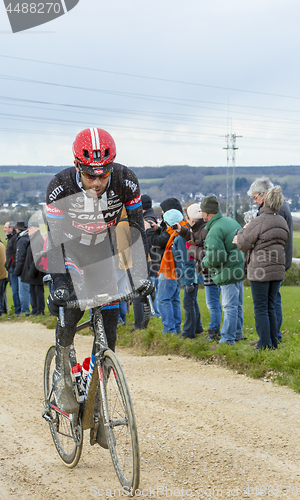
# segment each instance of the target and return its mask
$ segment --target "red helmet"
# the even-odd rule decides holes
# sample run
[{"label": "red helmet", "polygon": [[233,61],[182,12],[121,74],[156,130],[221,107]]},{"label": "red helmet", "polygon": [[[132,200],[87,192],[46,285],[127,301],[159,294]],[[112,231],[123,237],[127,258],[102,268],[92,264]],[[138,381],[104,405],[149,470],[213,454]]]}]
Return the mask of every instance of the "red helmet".
[{"label": "red helmet", "polygon": [[113,162],[116,156],[116,145],[111,135],[103,129],[97,128],[89,128],[78,133],[73,144],[73,152],[76,162],[80,164],[83,169],[90,174],[101,174],[111,170]]}]

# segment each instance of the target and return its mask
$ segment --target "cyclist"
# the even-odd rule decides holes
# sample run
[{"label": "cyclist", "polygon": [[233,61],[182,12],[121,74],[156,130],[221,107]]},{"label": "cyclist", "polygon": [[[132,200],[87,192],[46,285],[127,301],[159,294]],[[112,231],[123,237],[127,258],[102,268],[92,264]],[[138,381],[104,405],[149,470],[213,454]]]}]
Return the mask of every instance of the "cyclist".
[{"label": "cyclist", "polygon": [[[47,219],[49,230],[47,254],[49,270],[56,290],[50,294],[47,302],[50,313],[58,316],[60,306],[75,298],[93,297],[98,294],[100,285],[103,293],[113,293],[116,289],[115,270],[113,260],[116,246],[114,230],[121,217],[122,209],[125,205],[129,225],[134,225],[142,237],[143,249],[132,256],[138,270],[135,274],[133,269],[131,277],[135,289],[145,296],[153,292],[152,282],[139,274],[139,268],[145,267],[147,248],[139,185],[136,175],[124,165],[115,163],[116,147],[112,136],[104,130],[97,128],[90,128],[82,131],[77,135],[73,144],[74,166],[63,170],[54,176],[47,189]],[[79,309],[65,309],[64,314],[65,325],[63,328],[58,321],[56,329],[56,365],[53,377],[53,387],[55,402],[59,408],[67,413],[75,413],[79,408],[73,392],[69,363],[69,351],[74,338],[77,323],[85,312]],[[118,318],[118,302],[102,309],[103,320],[109,347],[114,351],[116,340],[116,333]]]}]

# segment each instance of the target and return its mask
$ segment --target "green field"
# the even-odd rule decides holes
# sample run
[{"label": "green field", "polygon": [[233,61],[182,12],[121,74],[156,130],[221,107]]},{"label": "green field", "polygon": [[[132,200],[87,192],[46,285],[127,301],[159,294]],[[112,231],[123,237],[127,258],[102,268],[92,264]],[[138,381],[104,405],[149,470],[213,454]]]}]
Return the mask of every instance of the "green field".
[{"label": "green field", "polygon": [[4,172],[0,172],[0,177],[10,177],[15,178],[34,177],[43,175],[52,176],[54,175],[50,173],[18,173]]},{"label": "green field", "polygon": [[154,178],[152,179],[139,179],[139,183],[141,184],[142,183],[156,183],[160,182],[164,180],[164,178]]},{"label": "green field", "polygon": [[294,254],[295,258],[297,255],[299,258],[300,254],[300,231],[294,231],[293,234],[293,242]]}]

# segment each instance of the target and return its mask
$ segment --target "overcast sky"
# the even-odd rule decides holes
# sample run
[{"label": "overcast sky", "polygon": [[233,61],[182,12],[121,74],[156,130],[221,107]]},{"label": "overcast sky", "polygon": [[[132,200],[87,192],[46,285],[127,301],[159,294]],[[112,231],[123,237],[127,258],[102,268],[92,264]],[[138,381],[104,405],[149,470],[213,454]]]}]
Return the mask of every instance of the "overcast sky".
[{"label": "overcast sky", "polygon": [[72,161],[72,143],[77,132],[89,126],[104,128],[112,134],[117,144],[117,161],[130,166],[156,166],[186,164],[196,166],[226,166],[225,135],[232,132],[241,137],[237,139],[236,165],[300,165],[300,129],[299,0],[210,0],[153,0],[149,3],[138,0],[80,0],[78,5],[65,15],[39,27],[13,34],[5,11],[4,3],[0,0],[0,165],[70,165]]}]

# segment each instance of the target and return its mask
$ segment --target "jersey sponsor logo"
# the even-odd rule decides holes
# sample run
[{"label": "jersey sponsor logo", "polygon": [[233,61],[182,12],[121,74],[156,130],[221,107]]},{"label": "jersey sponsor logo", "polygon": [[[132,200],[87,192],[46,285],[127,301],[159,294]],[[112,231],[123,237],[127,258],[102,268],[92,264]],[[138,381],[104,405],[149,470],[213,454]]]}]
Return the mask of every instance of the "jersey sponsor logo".
[{"label": "jersey sponsor logo", "polygon": [[141,196],[140,193],[137,197],[125,203],[125,205],[126,207],[130,207],[134,205],[141,204]]},{"label": "jersey sponsor logo", "polygon": [[104,218],[103,213],[99,213],[98,215],[97,213],[97,217],[93,214],[84,214],[78,215],[78,217],[77,218],[81,220],[91,220],[102,219]]},{"label": "jersey sponsor logo", "polygon": [[63,192],[63,187],[64,186],[60,185],[54,189],[49,196],[49,198],[51,201],[55,201],[55,200],[60,193]]},{"label": "jersey sponsor logo", "polygon": [[75,208],[82,208],[83,207],[83,203],[71,203],[71,206]]},{"label": "jersey sponsor logo", "polygon": [[[121,202],[120,202],[113,204],[109,204],[109,208],[110,210],[115,209],[122,206],[124,204]],[[111,203],[113,203],[112,201]]]},{"label": "jersey sponsor logo", "polygon": [[137,185],[137,184],[130,180],[126,179],[125,178],[125,183],[126,187],[130,187],[133,192],[135,192],[136,191],[138,186]]},{"label": "jersey sponsor logo", "polygon": [[47,215],[48,217],[57,218],[63,218],[64,216],[64,211],[59,209],[56,207],[52,205],[48,205],[47,203],[46,208]]},{"label": "jersey sponsor logo", "polygon": [[112,217],[113,217],[120,212],[120,209],[118,209],[112,212],[108,212],[105,214],[105,218]]},{"label": "jersey sponsor logo", "polygon": [[112,226],[116,224],[116,217],[114,220],[106,223],[104,222],[100,222],[94,223],[96,222],[91,222],[86,224],[82,224],[75,221],[72,222],[72,225],[76,228],[85,232],[94,234],[95,233],[99,233]]}]

